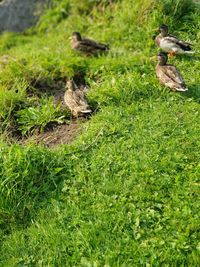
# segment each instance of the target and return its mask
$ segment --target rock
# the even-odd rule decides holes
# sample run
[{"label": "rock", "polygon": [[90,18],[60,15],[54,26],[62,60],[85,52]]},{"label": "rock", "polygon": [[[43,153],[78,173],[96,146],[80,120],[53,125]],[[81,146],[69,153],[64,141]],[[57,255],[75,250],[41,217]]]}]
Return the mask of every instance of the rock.
[{"label": "rock", "polygon": [[49,0],[5,0],[1,2],[0,3],[0,32],[7,31],[21,32],[28,28],[32,26],[36,23],[40,13],[45,4],[49,2]]},{"label": "rock", "polygon": [[0,56],[0,72],[2,72],[2,71],[6,66],[7,65],[8,65],[11,60],[16,61],[15,58],[14,58],[10,56],[5,54],[5,55]]}]

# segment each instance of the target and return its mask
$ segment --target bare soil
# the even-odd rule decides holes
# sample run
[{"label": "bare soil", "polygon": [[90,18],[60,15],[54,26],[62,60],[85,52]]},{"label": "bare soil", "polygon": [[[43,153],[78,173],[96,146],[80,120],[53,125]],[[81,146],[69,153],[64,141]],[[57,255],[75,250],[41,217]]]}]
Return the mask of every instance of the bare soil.
[{"label": "bare soil", "polygon": [[73,121],[69,124],[57,125],[48,130],[44,132],[30,137],[23,141],[21,142],[24,144],[30,143],[33,142],[37,144],[42,144],[50,148],[53,148],[58,146],[59,145],[64,144],[68,144],[72,142],[78,135],[81,131],[81,127],[80,122]]}]

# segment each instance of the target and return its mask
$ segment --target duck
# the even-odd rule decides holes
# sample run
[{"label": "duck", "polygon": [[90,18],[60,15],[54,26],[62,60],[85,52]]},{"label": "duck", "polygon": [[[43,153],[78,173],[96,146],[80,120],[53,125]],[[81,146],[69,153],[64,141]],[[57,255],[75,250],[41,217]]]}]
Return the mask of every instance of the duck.
[{"label": "duck", "polygon": [[174,91],[179,91],[184,92],[188,90],[182,77],[176,67],[167,63],[168,57],[166,53],[160,52],[157,56],[158,64],[157,62],[156,69],[156,74],[161,84],[164,85]]},{"label": "duck", "polygon": [[162,51],[169,53],[169,56],[172,57],[176,55],[177,54],[192,54],[196,51],[192,51],[191,44],[187,42],[181,40],[176,37],[169,34],[168,31],[168,26],[164,24],[161,24],[159,28],[159,30],[160,34],[156,36],[155,41],[157,45],[158,46],[160,47]]},{"label": "duck", "polygon": [[73,32],[71,39],[71,48],[74,50],[81,52],[86,55],[89,56],[98,54],[102,52],[108,51],[109,50],[109,46],[107,44],[99,43],[91,39],[87,38],[82,38],[80,33],[78,32]]},{"label": "duck", "polygon": [[83,90],[80,90],[73,80],[68,80],[66,86],[66,90],[64,96],[64,102],[71,112],[74,117],[83,116],[90,114],[92,111],[89,106]]}]

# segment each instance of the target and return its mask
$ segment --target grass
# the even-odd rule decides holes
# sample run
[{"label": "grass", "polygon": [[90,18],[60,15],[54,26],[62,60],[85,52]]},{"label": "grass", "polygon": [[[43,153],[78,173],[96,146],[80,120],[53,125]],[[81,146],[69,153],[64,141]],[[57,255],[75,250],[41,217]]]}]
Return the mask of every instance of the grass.
[{"label": "grass", "polygon": [[[155,76],[155,63],[152,58],[158,51],[152,39],[155,33],[155,28],[162,22],[167,23],[173,33],[194,43],[194,49],[198,51],[200,21],[199,16],[199,6],[185,0],[176,1],[170,0],[161,1],[139,0],[133,5],[132,1],[81,1],[53,1],[52,9],[46,12],[36,27],[23,34],[3,34],[1,38],[0,55],[8,54],[11,58],[0,70],[0,118],[1,122],[0,161],[0,206],[1,266],[129,266],[200,266],[199,209],[200,146],[199,137],[200,66],[198,53],[193,57],[177,57],[170,61],[179,68],[190,90],[183,94],[171,92],[159,84]],[[10,132],[15,128],[22,133],[31,134],[30,130],[38,128],[42,130],[47,124],[61,117],[64,121],[69,119],[52,100],[55,84],[77,75],[83,77],[91,89],[88,95],[90,105],[98,111],[83,127],[83,133],[70,145],[63,145],[54,150],[32,144],[18,145]],[[79,30],[86,35],[110,44],[111,50],[107,56],[87,58],[70,50],[68,38],[74,30]]]}]

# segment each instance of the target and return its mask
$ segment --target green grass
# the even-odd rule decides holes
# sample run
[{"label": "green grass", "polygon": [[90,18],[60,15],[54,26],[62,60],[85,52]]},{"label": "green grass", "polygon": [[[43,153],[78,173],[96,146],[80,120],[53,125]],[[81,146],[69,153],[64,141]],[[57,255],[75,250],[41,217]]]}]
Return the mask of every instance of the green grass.
[{"label": "green grass", "polygon": [[31,107],[21,110],[17,112],[17,122],[19,125],[19,130],[23,133],[21,134],[25,134],[28,132],[33,132],[35,127],[39,127],[39,131],[43,131],[45,127],[49,122],[53,122],[62,123],[64,120],[64,115],[61,114],[60,107],[59,105],[55,105],[52,98],[46,99],[48,98],[42,98],[41,101],[40,106],[37,106],[37,108]]},{"label": "green grass", "polygon": [[[184,94],[171,92],[159,84],[155,75],[155,62],[152,58],[158,51],[152,39],[159,24],[163,22],[168,24],[173,34],[177,35],[194,43],[194,49],[198,52],[200,21],[199,6],[185,0],[176,1],[170,0],[160,1],[146,0],[128,1],[82,1],[56,0],[53,5],[52,9],[46,12],[36,27],[23,34],[11,34],[6,33],[1,36],[0,55],[8,54],[12,57],[0,70],[0,118],[1,122],[0,157],[0,236],[2,241],[0,247],[0,266],[85,266],[89,267],[144,266],[200,266],[200,242],[199,229],[200,219],[199,179],[200,175],[199,106],[200,98],[199,55],[178,57],[170,61],[179,68],[190,90]],[[53,150],[32,144],[18,145],[11,135],[14,128],[23,134],[34,134],[33,129],[43,130],[48,123],[60,119],[67,121],[69,117],[52,99],[55,89],[67,79],[76,75],[83,77],[91,89],[88,95],[89,103],[97,112],[83,126],[82,134],[70,145],[63,145]],[[71,51],[68,38],[74,30],[80,31],[86,35],[110,44],[111,50],[106,56],[88,58]]]}]

